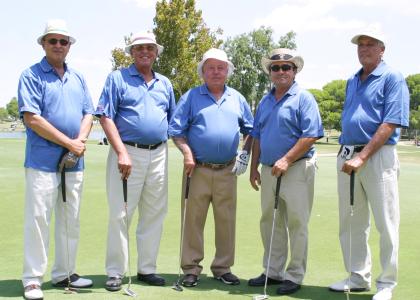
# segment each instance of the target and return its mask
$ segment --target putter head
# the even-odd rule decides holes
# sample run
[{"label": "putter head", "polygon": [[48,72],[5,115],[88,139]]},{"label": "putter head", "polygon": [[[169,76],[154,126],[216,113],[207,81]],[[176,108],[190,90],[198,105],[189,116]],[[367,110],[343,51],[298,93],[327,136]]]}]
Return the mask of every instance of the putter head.
[{"label": "putter head", "polygon": [[268,299],[268,295],[264,294],[265,295],[258,295],[253,297],[253,300],[263,300]]},{"label": "putter head", "polygon": [[180,292],[184,290],[183,289],[180,285],[179,282],[177,282],[173,284],[172,289],[173,289]]},{"label": "putter head", "polygon": [[124,294],[129,296],[132,297],[137,297],[136,293],[131,290],[132,289],[126,288],[124,290]]}]

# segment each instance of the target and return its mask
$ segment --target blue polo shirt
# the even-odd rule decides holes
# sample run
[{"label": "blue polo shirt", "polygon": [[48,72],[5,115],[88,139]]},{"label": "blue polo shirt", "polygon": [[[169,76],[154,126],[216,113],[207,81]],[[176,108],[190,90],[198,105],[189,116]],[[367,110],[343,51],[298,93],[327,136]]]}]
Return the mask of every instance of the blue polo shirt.
[{"label": "blue polo shirt", "polygon": [[148,145],[156,144],[168,140],[168,122],[175,108],[175,99],[172,85],[168,78],[158,73],[154,72],[154,79],[148,84],[137,70],[134,64],[130,66],[110,73],[107,79],[98,103],[95,113],[98,117],[105,116],[113,120],[119,132],[122,141],[128,141]]},{"label": "blue polo shirt", "polygon": [[[321,119],[316,101],[312,95],[307,91],[300,88],[295,81],[283,97],[277,102],[274,93],[274,88],[271,92],[264,96],[258,106],[254,122],[254,128],[251,135],[255,138],[259,139],[261,152],[260,155],[260,163],[271,166],[279,159],[283,157],[297,142],[301,138],[321,138],[324,134]],[[301,157],[312,157],[315,151],[313,146]]]},{"label": "blue polo shirt", "polygon": [[[360,78],[362,70],[360,70],[347,81],[345,102],[342,114],[342,132],[339,138],[339,143],[346,145],[362,145],[366,144],[372,139],[378,128],[383,123],[390,123],[398,125],[398,127],[408,127],[409,123],[409,91],[405,80],[402,74],[381,62],[371,74],[362,82]],[[385,144],[393,145],[397,143],[400,133],[400,128],[397,128]]]},{"label": "blue polo shirt", "polygon": [[[65,73],[61,79],[54,69],[44,57],[40,62],[25,70],[20,77],[18,88],[18,105],[21,118],[26,111],[43,117],[57,129],[73,140],[79,136],[81,122],[85,114],[93,114],[93,108],[92,101],[83,76],[78,72],[70,68],[65,63]],[[48,172],[58,172],[58,165],[62,155],[69,150],[60,146],[41,137],[30,128],[26,126],[26,150],[24,166],[26,167]],[[83,170],[84,166],[83,156],[81,157],[75,167],[67,171],[76,171]]]},{"label": "blue polo shirt", "polygon": [[191,89],[181,97],[169,127],[169,135],[172,137],[182,137],[186,138],[196,160],[203,162],[214,163],[225,163],[230,161],[236,156],[240,138],[240,133],[248,135],[252,129],[253,117],[249,106],[244,97],[237,91],[227,86],[221,98],[217,102],[209,91],[206,85],[201,86]]}]

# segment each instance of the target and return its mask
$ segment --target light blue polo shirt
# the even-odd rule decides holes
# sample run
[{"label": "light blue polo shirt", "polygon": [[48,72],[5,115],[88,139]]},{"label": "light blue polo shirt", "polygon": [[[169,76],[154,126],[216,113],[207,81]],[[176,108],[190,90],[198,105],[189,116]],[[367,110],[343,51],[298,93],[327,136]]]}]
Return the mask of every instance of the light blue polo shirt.
[{"label": "light blue polo shirt", "polygon": [[169,133],[170,137],[182,137],[186,138],[196,160],[203,162],[223,164],[230,161],[236,156],[240,138],[240,133],[248,135],[252,129],[253,117],[249,106],[244,97],[237,91],[227,86],[221,98],[217,102],[209,91],[206,85],[202,85],[195,88],[191,89],[181,97],[173,117],[170,122]]},{"label": "light blue polo shirt", "polygon": [[154,78],[150,83],[146,83],[142,76],[137,70],[134,64],[130,66],[110,73],[107,79],[98,103],[95,113],[98,117],[105,116],[113,120],[119,132],[122,141],[127,141],[147,145],[153,145],[168,139],[168,122],[175,108],[175,98],[172,85],[168,78],[158,73],[153,72]]},{"label": "light blue polo shirt", "polygon": [[[18,102],[20,117],[23,118],[24,112],[29,112],[43,117],[56,128],[70,138],[73,139],[78,137],[80,130],[80,126],[84,115],[93,113],[93,104],[83,76],[78,72],[70,68],[65,63],[65,72],[62,79],[44,57],[41,62],[34,65],[24,71],[20,78],[18,88]],[[31,168],[47,172],[58,172],[58,165],[62,155],[69,150],[60,146],[41,137],[30,128],[26,127],[27,140],[24,167]],[[83,170],[84,166],[83,157],[81,157],[75,167],[67,171],[76,171]]]},{"label": "light blue polo shirt", "polygon": [[[283,97],[277,102],[274,93],[274,88],[271,92],[264,96],[258,106],[254,122],[254,128],[251,135],[255,138],[259,139],[261,152],[260,155],[260,163],[270,166],[285,155],[297,142],[301,138],[321,138],[324,134],[320,115],[316,101],[312,95],[307,91],[300,88],[295,81]],[[314,146],[301,157],[312,157],[315,151]]]},{"label": "light blue polo shirt", "polygon": [[[362,82],[360,78],[362,70],[360,70],[347,81],[345,102],[342,114],[342,132],[339,138],[339,143],[345,145],[363,145],[369,143],[379,127],[382,123],[390,123],[398,125],[398,127],[408,127],[409,123],[409,91],[405,80],[402,74],[381,62],[371,74]],[[401,128],[397,128],[385,144],[395,145],[399,138]]]}]

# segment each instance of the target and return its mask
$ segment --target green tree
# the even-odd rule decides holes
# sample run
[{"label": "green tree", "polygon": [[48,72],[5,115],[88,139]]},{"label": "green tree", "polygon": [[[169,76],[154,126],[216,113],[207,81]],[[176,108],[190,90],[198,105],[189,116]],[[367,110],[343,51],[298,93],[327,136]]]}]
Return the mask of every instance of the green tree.
[{"label": "green tree", "polygon": [[418,110],[420,105],[420,74],[416,74],[412,75],[409,75],[406,79],[410,95],[410,110]]},{"label": "green tree", "polygon": [[[112,50],[111,49],[112,60],[111,58],[112,65],[112,69],[113,71],[119,69],[123,67],[127,67],[134,62],[131,56],[126,54],[124,49],[117,47]],[[132,34],[129,36],[124,36],[125,45],[131,44],[130,43],[130,42]]]},{"label": "green tree", "polygon": [[8,117],[8,112],[7,112],[6,108],[2,107],[0,107],[0,120],[6,120]]},{"label": "green tree", "polygon": [[254,111],[263,95],[266,93],[271,83],[269,77],[262,71],[261,64],[262,57],[267,55],[273,48],[285,48],[296,49],[296,45],[295,41],[296,34],[292,31],[281,37],[278,43],[274,42],[272,36],[274,31],[269,27],[263,26],[250,32],[239,35],[233,38],[228,38],[223,46],[230,59],[235,66],[235,71],[229,81],[229,85],[238,90],[247,100]]},{"label": "green tree", "polygon": [[223,32],[219,29],[214,32],[207,27],[203,19],[201,10],[197,10],[195,6],[195,0],[161,0],[156,3],[156,14],[154,20],[155,27],[154,32],[158,41],[166,48],[159,58],[156,64],[156,70],[169,77],[174,87],[175,93],[177,98],[192,87],[200,84],[200,79],[197,73],[197,66],[203,55],[207,50],[213,47],[219,47],[222,42],[216,37]]},{"label": "green tree", "polygon": [[17,97],[13,97],[7,105],[6,104],[6,109],[9,115],[10,116],[14,118],[14,119],[18,119],[19,117],[18,102],[16,98]]}]

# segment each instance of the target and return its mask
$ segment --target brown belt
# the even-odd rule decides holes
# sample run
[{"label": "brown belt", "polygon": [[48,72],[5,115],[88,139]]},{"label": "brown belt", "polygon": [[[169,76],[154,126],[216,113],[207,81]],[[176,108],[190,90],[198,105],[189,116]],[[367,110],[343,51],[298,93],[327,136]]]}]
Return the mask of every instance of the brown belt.
[{"label": "brown belt", "polygon": [[231,164],[235,161],[235,158],[233,158],[233,159],[226,163],[220,164],[210,163],[198,161],[196,161],[196,165],[212,169],[217,170],[219,170],[225,168]]}]

